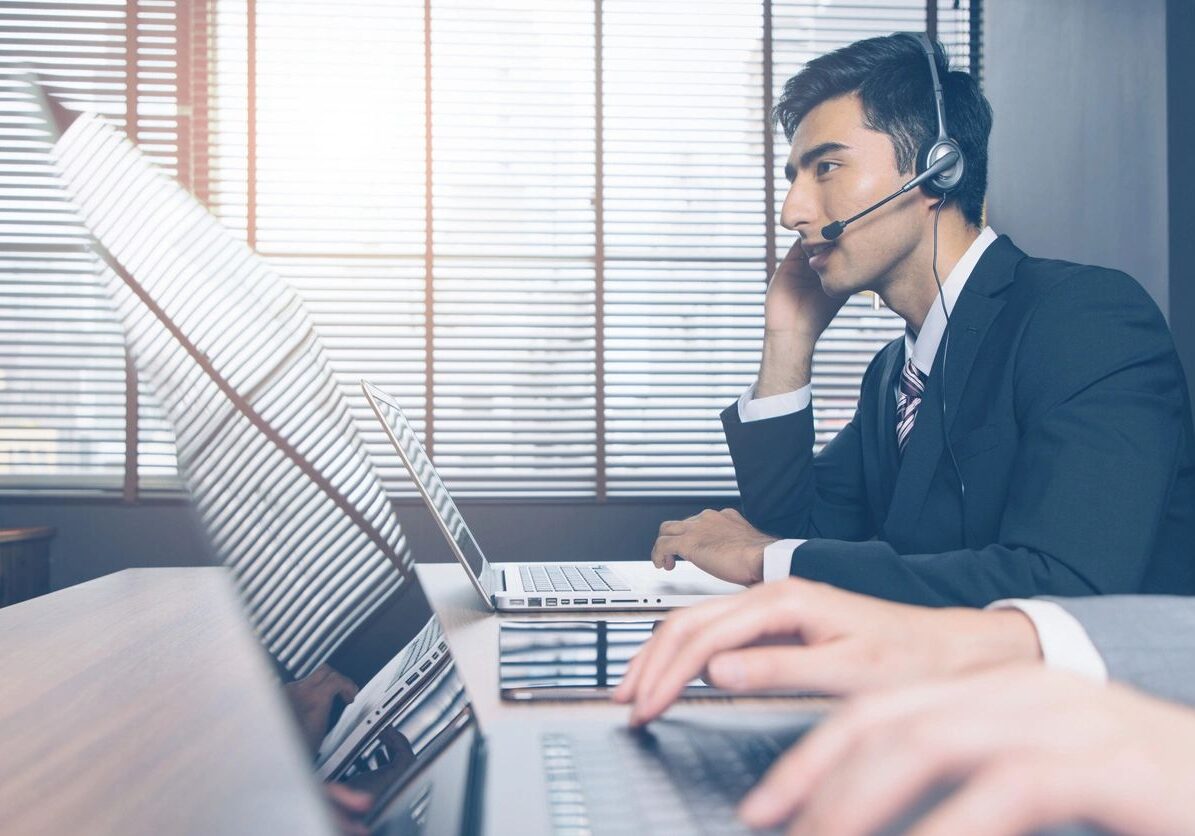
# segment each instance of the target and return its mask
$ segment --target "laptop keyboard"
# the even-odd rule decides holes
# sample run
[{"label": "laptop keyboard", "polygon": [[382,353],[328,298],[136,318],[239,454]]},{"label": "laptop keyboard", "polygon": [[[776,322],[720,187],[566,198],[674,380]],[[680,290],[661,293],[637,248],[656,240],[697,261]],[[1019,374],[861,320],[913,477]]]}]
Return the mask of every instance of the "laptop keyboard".
[{"label": "laptop keyboard", "polygon": [[553,832],[558,836],[587,836],[691,833],[714,834],[743,834],[752,832],[734,816],[735,806],[778,755],[795,741],[798,734],[772,736],[756,731],[714,729],[661,720],[645,730],[589,735],[547,734],[540,738]]},{"label": "laptop keyboard", "polygon": [[539,564],[519,565],[522,583],[525,591],[544,592],[615,592],[630,591],[631,587],[616,573],[604,565]]}]

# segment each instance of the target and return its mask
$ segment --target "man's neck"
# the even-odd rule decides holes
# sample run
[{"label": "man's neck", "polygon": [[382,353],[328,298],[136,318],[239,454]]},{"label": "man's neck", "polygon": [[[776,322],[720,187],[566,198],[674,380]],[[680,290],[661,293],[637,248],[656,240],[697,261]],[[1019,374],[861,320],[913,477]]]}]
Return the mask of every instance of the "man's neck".
[{"label": "man's neck", "polygon": [[[931,306],[936,302],[939,291],[933,268],[933,242],[932,229],[895,271],[880,293],[886,305],[900,316],[914,333],[919,333]],[[947,221],[943,216],[938,231],[937,273],[943,283],[967,250],[980,234],[980,230],[967,224],[960,219]]]}]

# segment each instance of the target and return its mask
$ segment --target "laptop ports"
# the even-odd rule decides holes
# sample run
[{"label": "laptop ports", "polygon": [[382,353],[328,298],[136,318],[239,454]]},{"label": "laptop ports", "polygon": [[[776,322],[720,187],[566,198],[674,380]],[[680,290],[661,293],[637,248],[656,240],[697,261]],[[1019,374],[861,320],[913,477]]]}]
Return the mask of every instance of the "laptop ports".
[{"label": "laptop ports", "polygon": [[537,607],[542,606],[542,599],[537,597],[528,598],[528,606],[533,607]]},{"label": "laptop ports", "polygon": [[601,604],[606,604],[606,598],[593,598],[592,603],[596,605]]},{"label": "laptop ports", "polygon": [[557,606],[558,602],[557,598],[546,598],[545,601],[546,606]]},{"label": "laptop ports", "polygon": [[582,598],[577,598],[572,600],[575,605],[586,605],[589,603],[588,599]]}]

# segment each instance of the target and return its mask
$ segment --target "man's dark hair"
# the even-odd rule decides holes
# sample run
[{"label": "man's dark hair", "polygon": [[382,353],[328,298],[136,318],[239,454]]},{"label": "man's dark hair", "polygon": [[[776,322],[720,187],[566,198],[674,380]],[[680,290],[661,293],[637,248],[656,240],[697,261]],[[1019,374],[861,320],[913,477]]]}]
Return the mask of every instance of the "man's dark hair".
[{"label": "man's dark hair", "polygon": [[[899,171],[912,175],[919,149],[938,133],[932,81],[926,56],[918,41],[899,34],[862,40],[812,60],[800,73],[789,79],[772,115],[790,142],[801,120],[816,106],[827,100],[850,94],[860,96],[866,127],[887,134],[893,143]],[[992,122],[992,109],[969,73],[950,70],[947,56],[939,43],[933,43],[939,76],[942,80],[947,131],[964,153],[966,169],[961,184],[949,197],[947,203],[957,203],[968,223],[979,227],[987,183],[987,144]]]}]

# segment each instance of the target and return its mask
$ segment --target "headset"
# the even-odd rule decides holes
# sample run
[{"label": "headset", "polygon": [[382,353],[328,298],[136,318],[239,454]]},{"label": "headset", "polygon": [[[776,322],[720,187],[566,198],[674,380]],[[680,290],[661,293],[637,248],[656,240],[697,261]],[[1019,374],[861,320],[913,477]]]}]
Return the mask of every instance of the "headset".
[{"label": "headset", "polygon": [[822,237],[828,241],[836,240],[851,223],[869,214],[899,196],[919,186],[927,193],[940,198],[935,209],[934,222],[932,267],[941,305],[946,321],[943,338],[942,359],[942,402],[941,426],[944,443],[959,483],[963,541],[966,542],[965,482],[951,443],[946,424],[946,365],[950,336],[950,317],[937,267],[938,249],[938,223],[941,210],[946,198],[960,186],[966,170],[966,162],[961,147],[948,133],[943,92],[933,45],[925,33],[902,32],[898,34],[915,42],[927,58],[932,81],[937,127],[937,134],[922,145],[916,157],[916,175],[896,191],[850,218],[828,224],[821,229]]},{"label": "headset", "polygon": [[960,145],[948,135],[945,113],[944,98],[933,46],[925,33],[898,33],[915,42],[926,56],[931,73],[938,134],[922,145],[916,157],[916,175],[896,191],[850,218],[832,222],[821,229],[824,240],[832,241],[838,238],[848,225],[878,209],[897,197],[919,186],[930,195],[945,197],[958,188],[965,174],[965,160]]}]

